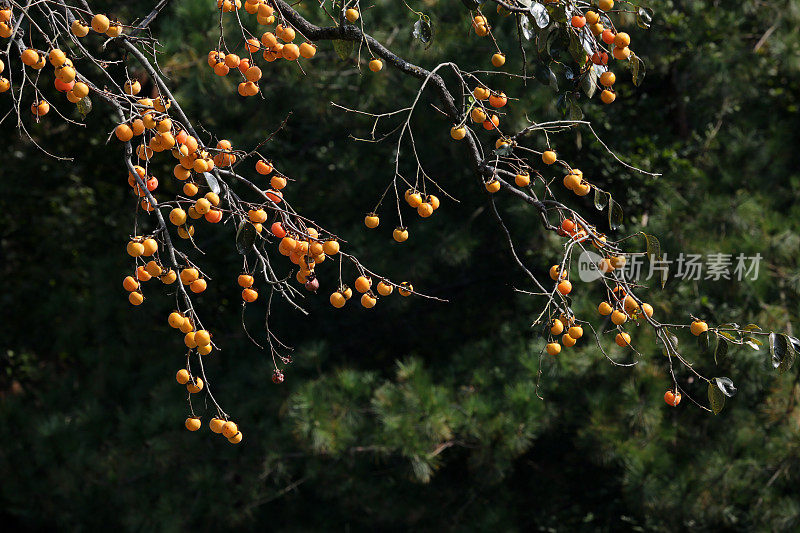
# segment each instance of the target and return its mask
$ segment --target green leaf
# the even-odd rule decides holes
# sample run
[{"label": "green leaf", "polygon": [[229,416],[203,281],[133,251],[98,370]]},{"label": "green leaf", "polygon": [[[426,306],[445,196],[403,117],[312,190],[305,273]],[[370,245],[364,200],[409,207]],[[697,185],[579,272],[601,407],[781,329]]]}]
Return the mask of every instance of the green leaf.
[{"label": "green leaf", "polygon": [[531,26],[532,22],[532,17],[528,16],[520,16],[519,19],[520,30],[523,36],[526,40],[530,40],[535,34]]},{"label": "green leaf", "polygon": [[236,236],[236,244],[237,250],[240,254],[244,255],[251,249],[255,242],[256,236],[255,226],[247,221],[242,221],[239,226]]},{"label": "green leaf", "polygon": [[537,51],[540,56],[544,54],[549,57],[552,45],[556,39],[557,33],[555,30],[555,26],[549,26],[541,30],[537,36]]},{"label": "green leaf", "polygon": [[218,181],[213,174],[204,171],[203,175],[208,185],[212,192],[216,194],[220,194],[220,187]]},{"label": "green leaf", "polygon": [[620,205],[611,197],[609,200],[608,214],[609,226],[612,230],[618,229],[622,222],[623,218],[623,211]]},{"label": "green leaf", "polygon": [[710,382],[708,388],[708,393],[709,403],[711,408],[715,415],[722,411],[725,403],[725,396],[721,390],[714,382]]},{"label": "green leaf", "polygon": [[534,71],[534,77],[544,85],[550,85],[556,91],[558,87],[557,79],[554,72],[548,65],[542,64],[538,64]]},{"label": "green leaf", "polygon": [[636,15],[636,19],[637,25],[644,29],[649,29],[652,23],[653,11],[652,9],[645,7],[639,7]]},{"label": "green leaf", "polygon": [[567,109],[566,94],[561,94],[558,99],[556,103],[556,107],[559,112],[562,116],[566,116]]},{"label": "green leaf", "polygon": [[602,211],[606,207],[611,196],[610,194],[595,187],[594,202],[594,206],[598,211]]},{"label": "green leaf", "polygon": [[583,45],[580,39],[571,32],[570,33],[570,40],[569,44],[568,51],[574,60],[582,67],[583,67],[586,61],[586,53],[584,49]]},{"label": "green leaf", "polygon": [[659,240],[655,236],[643,233],[646,240],[647,252],[648,256],[652,262],[653,258],[660,260],[662,256],[661,253],[661,249]]},{"label": "green leaf", "polygon": [[712,379],[714,383],[721,392],[721,393],[727,397],[733,397],[737,393],[737,389],[734,385],[732,380],[727,377],[716,377]]},{"label": "green leaf", "polygon": [[433,31],[430,19],[427,15],[423,15],[414,23],[413,36],[428,46],[426,48],[431,44],[433,36]]},{"label": "green leaf", "polygon": [[629,59],[631,72],[632,76],[632,80],[635,86],[640,86],[643,81],[645,77],[646,72],[646,68],[644,63],[639,57],[632,53]]},{"label": "green leaf", "polygon": [[747,325],[743,328],[743,331],[747,332],[754,331],[761,331],[761,328],[757,325],[752,323]]},{"label": "green leaf", "polygon": [[571,120],[581,120],[583,117],[583,113],[581,109],[576,100],[572,94],[567,94],[568,115]]},{"label": "green leaf", "polygon": [[581,86],[584,92],[588,98],[592,98],[596,92],[598,76],[597,71],[594,67],[590,67],[584,75],[581,80]]},{"label": "green leaf", "polygon": [[513,151],[513,147],[511,143],[501,145],[499,148],[493,150],[493,153],[500,156],[510,156]]},{"label": "green leaf", "polygon": [[728,352],[728,342],[721,337],[717,337],[717,344],[715,349],[714,354],[715,363],[719,365],[727,356]]},{"label": "green leaf", "polygon": [[[761,345],[763,345],[763,343],[756,339],[751,337],[748,337],[746,341],[745,339],[745,344],[749,346],[753,349],[757,351],[759,350]],[[733,338],[732,335],[731,338]]]},{"label": "green leaf", "polygon": [[786,369],[790,368],[794,361],[794,350],[789,341],[787,336],[782,334],[777,334],[773,331],[769,336],[769,349],[773,367],[780,370],[782,374]]},{"label": "green leaf", "polygon": [[535,2],[530,6],[529,10],[533,19],[538,27],[542,29],[546,27],[550,24],[550,17],[545,7],[537,2]]},{"label": "green leaf", "polygon": [[354,48],[354,43],[351,41],[333,40],[333,45],[334,49],[339,57],[343,60],[348,59],[352,53]]},{"label": "green leaf", "polygon": [[555,5],[551,4],[549,8],[546,8],[552,19],[556,21],[556,22],[565,23],[569,17],[568,16],[565,5]]},{"label": "green leaf", "polygon": [[92,102],[88,96],[78,101],[76,105],[78,111],[85,120],[87,115],[91,112],[93,108]]},{"label": "green leaf", "polygon": [[697,339],[698,344],[702,353],[708,353],[710,346],[710,336],[708,331],[705,331],[698,336]]}]

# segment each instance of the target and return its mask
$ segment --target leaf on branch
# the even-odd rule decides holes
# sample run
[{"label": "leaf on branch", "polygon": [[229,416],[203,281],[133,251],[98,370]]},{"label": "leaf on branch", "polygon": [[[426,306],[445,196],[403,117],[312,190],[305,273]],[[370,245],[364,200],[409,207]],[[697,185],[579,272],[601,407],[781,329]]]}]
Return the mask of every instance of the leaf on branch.
[{"label": "leaf on branch", "polygon": [[718,366],[727,356],[728,352],[728,343],[725,339],[718,335],[717,340],[717,344],[714,353],[715,362]]},{"label": "leaf on branch", "polygon": [[564,5],[554,4],[550,4],[550,8],[545,10],[550,14],[551,18],[557,22],[566,23],[570,17],[567,11],[567,7],[565,2]]},{"label": "leaf on branch", "polygon": [[698,344],[702,353],[708,353],[710,346],[710,336],[708,331],[705,331],[698,336],[697,339]]},{"label": "leaf on branch", "polygon": [[421,15],[419,19],[414,23],[413,36],[424,44],[426,44],[426,50],[432,42],[433,34],[432,25],[430,19],[427,15]]},{"label": "leaf on branch", "polygon": [[786,369],[792,365],[794,361],[794,349],[790,344],[786,335],[771,332],[769,336],[769,347],[773,368],[778,369],[783,373]]},{"label": "leaf on branch", "polygon": [[540,32],[537,37],[537,50],[539,55],[546,54],[549,58],[552,46],[558,35],[558,31],[555,31],[555,25],[549,26]]},{"label": "leaf on branch", "polygon": [[558,83],[555,74],[551,68],[547,65],[543,64],[538,64],[534,71],[534,75],[537,80],[544,85],[550,85],[556,91],[558,87]]},{"label": "leaf on branch", "polygon": [[216,194],[220,194],[220,187],[217,179],[212,174],[208,172],[204,172],[203,175],[208,185],[212,192]]},{"label": "leaf on branch", "polygon": [[632,80],[635,86],[640,86],[643,81],[645,77],[646,72],[646,68],[644,62],[637,56],[632,52],[629,61],[632,76]]},{"label": "leaf on branch", "polygon": [[596,92],[597,86],[597,81],[599,76],[597,71],[594,67],[590,67],[581,80],[581,86],[584,92],[588,98],[592,98]]},{"label": "leaf on branch", "polygon": [[584,31],[579,34],[579,39],[582,45],[585,52],[590,56],[595,52],[594,43],[593,39],[588,32]]},{"label": "leaf on branch", "polygon": [[256,236],[255,226],[247,221],[242,221],[239,226],[236,236],[236,244],[237,250],[240,254],[244,255],[251,249],[255,242]]},{"label": "leaf on branch", "polygon": [[468,8],[469,9],[477,9],[479,6],[480,8],[481,0],[461,0],[464,6]]},{"label": "leaf on branch", "polygon": [[622,222],[623,218],[623,211],[620,205],[613,198],[609,198],[608,214],[609,226],[612,230],[618,229]]},{"label": "leaf on branch", "polygon": [[737,389],[734,385],[731,379],[727,377],[715,377],[713,381],[719,390],[727,397],[733,397],[737,393]]},{"label": "leaf on branch", "polygon": [[520,29],[523,36],[526,40],[530,40],[534,36],[534,32],[531,26],[531,17],[526,15],[519,18]]},{"label": "leaf on branch", "polygon": [[783,373],[790,369],[793,365],[796,355],[794,344],[790,340],[788,336],[784,334],[777,334],[773,332],[769,334],[769,344],[773,367]]},{"label": "leaf on branch", "polygon": [[800,341],[797,337],[787,336],[788,339],[791,346],[795,351],[796,352],[800,352]]},{"label": "leaf on branch", "polygon": [[584,66],[586,62],[586,53],[584,50],[583,45],[579,38],[575,36],[571,31],[569,37],[569,42],[568,51],[571,56],[577,62],[580,67]]},{"label": "leaf on branch", "polygon": [[583,113],[575,98],[571,92],[567,96],[568,112],[568,116],[570,120],[579,120],[583,119]]},{"label": "leaf on branch", "polygon": [[77,102],[76,107],[78,111],[81,115],[84,120],[87,115],[91,112],[93,107],[91,99],[90,100],[88,96],[83,98]]},{"label": "leaf on branch", "polygon": [[507,143],[500,146],[500,147],[493,150],[493,153],[499,156],[507,156],[511,155],[513,151],[513,147],[511,143]]},{"label": "leaf on branch", "polygon": [[539,28],[543,28],[547,27],[550,23],[550,17],[548,13],[546,8],[541,4],[537,2],[533,2],[530,7],[529,10],[534,20]]},{"label": "leaf on branch", "polygon": [[655,236],[643,233],[646,240],[647,252],[648,256],[653,257],[659,259],[662,257],[661,252],[661,248],[659,240]]},{"label": "leaf on branch", "polygon": [[[757,351],[759,350],[761,345],[763,345],[763,343],[762,343],[756,339],[749,336],[745,342],[745,344],[749,346],[753,349]],[[732,335],[731,338],[733,338]]]},{"label": "leaf on branch", "polygon": [[711,408],[715,415],[720,413],[723,408],[725,403],[725,396],[721,390],[714,382],[710,382],[708,388],[708,393],[709,403]]},{"label": "leaf on branch", "polygon": [[639,26],[644,29],[649,29],[652,23],[653,11],[652,9],[645,7],[639,7],[636,16],[636,21]]},{"label": "leaf on branch", "polygon": [[598,188],[595,188],[594,201],[594,205],[597,210],[602,211],[607,205],[610,197],[611,197],[610,193],[605,192]]},{"label": "leaf on branch", "polygon": [[333,40],[333,45],[334,49],[339,57],[343,60],[348,59],[352,53],[354,48],[354,43],[351,41]]}]

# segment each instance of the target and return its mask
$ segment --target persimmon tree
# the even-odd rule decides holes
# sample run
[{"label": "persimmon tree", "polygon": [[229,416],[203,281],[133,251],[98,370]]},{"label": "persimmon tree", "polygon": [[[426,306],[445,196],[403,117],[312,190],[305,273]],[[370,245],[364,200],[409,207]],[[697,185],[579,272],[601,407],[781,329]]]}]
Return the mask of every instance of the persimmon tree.
[{"label": "persimmon tree", "polygon": [[[730,377],[706,377],[679,347],[676,332],[685,330],[696,336],[703,351],[719,360],[734,344],[758,349],[767,341],[773,366],[783,372],[792,366],[800,341],[790,336],[732,323],[712,325],[690,314],[667,323],[655,314],[653,305],[668,276],[664,269],[659,287],[648,287],[621,274],[630,259],[646,255],[653,264],[663,257],[657,236],[645,234],[617,235],[625,201],[600,188],[578,168],[580,163],[559,158],[559,139],[578,130],[588,132],[612,163],[646,175],[658,175],[623,162],[583,116],[580,105],[613,105],[617,78],[627,72],[635,86],[644,82],[645,62],[634,53],[623,22],[649,28],[652,10],[635,2],[551,0],[465,0],[452,2],[466,36],[486,42],[486,62],[464,66],[453,60],[424,69],[416,59],[399,57],[371,34],[370,5],[359,0],[321,0],[316,6],[293,6],[282,0],[219,0],[217,20],[208,20],[209,28],[218,28],[218,39],[202,67],[231,80],[229,98],[263,99],[270,88],[263,75],[276,60],[297,63],[297,84],[306,82],[303,63],[317,60],[318,47],[330,47],[364,76],[404,76],[418,81],[416,94],[391,94],[408,104],[377,114],[332,103],[335,107],[364,121],[364,133],[351,134],[355,142],[394,142],[394,160],[387,163],[385,182],[374,206],[364,206],[364,225],[401,243],[414,238],[407,223],[409,217],[432,218],[459,194],[483,194],[512,257],[531,283],[526,293],[542,300],[542,310],[531,322],[544,338],[539,364],[588,339],[613,365],[636,365],[635,327],[652,328],[667,360],[672,380],[663,398],[675,408],[684,395],[701,408],[718,413],[736,390]],[[175,379],[188,389],[189,415],[184,423],[191,432],[201,428],[201,413],[195,411],[193,398],[204,394],[210,413],[209,428],[237,444],[243,433],[215,396],[202,362],[222,348],[204,326],[193,297],[219,281],[241,290],[242,305],[265,309],[265,332],[246,334],[273,358],[273,382],[282,383],[292,358],[269,319],[279,301],[302,314],[304,294],[328,298],[333,308],[373,307],[394,294],[442,301],[409,280],[391,280],[349,250],[346,236],[325,225],[324,214],[301,213],[292,205],[291,162],[273,161],[267,150],[269,141],[281,134],[282,124],[274,124],[273,133],[252,146],[234,146],[218,132],[207,131],[183,111],[159,65],[159,43],[148,27],[169,1],[160,0],[143,20],[126,23],[79,0],[12,0],[0,9],[0,35],[4,40],[0,69],[4,127],[15,127],[35,145],[28,123],[61,120],[81,126],[58,109],[74,104],[84,116],[98,103],[113,112],[116,125],[107,140],[123,156],[119,170],[136,201],[136,211],[126,250],[134,262],[122,283],[132,306],[142,305],[156,278],[176,300],[167,322],[184,336],[185,362]],[[415,141],[416,118],[429,114],[444,117],[451,126],[441,134],[460,144],[475,181],[458,185],[427,171]],[[515,105],[515,95],[502,92],[503,78],[557,85],[555,70],[564,77],[557,104],[565,118],[539,123],[527,109],[528,124],[515,131],[504,123],[505,109]],[[518,254],[502,213],[509,202],[523,203],[540,230],[557,234],[563,241],[562,253],[548,262],[547,277]],[[204,235],[215,230],[230,233],[243,266],[226,280],[211,280],[201,265]],[[591,250],[600,300],[597,318],[576,316],[571,301],[574,292],[590,291],[569,278],[578,256]],[[429,16],[406,3],[416,18],[412,36],[428,45],[440,30]],[[707,388],[708,404],[693,397],[673,369],[679,365]],[[500,26],[513,29],[518,47],[504,51],[495,37]],[[153,175],[153,158],[174,159],[173,175]],[[175,180],[182,184],[178,196],[163,195],[159,181]],[[590,210],[607,211],[607,228],[590,223]],[[47,99],[51,84],[66,102]],[[121,51],[120,58],[108,56],[112,44]],[[61,158],[38,145],[44,156]],[[358,293],[359,304],[348,302]]]}]

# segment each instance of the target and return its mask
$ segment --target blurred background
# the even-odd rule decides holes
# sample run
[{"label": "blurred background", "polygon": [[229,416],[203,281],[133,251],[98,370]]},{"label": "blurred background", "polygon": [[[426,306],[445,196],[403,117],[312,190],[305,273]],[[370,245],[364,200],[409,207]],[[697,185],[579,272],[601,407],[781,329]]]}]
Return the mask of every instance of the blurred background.
[{"label": "blurred background", "polygon": [[[392,177],[393,143],[365,144],[347,138],[368,136],[372,122],[332,107],[330,102],[373,112],[391,111],[411,101],[420,84],[388,69],[377,75],[340,59],[327,41],[303,68],[280,61],[264,66],[263,99],[240,99],[231,79],[220,79],[206,66],[206,55],[218,42],[215,1],[171,2],[151,27],[162,44],[158,61],[190,118],[238,147],[252,148],[292,111],[286,127],[264,148],[278,168],[297,180],[286,190],[295,207],[344,236],[366,265],[450,301],[446,305],[417,298],[386,297],[370,312],[352,304],[336,311],[326,301],[336,282],[331,265],[322,265],[321,294],[307,298],[308,318],[279,303],[274,310],[275,332],[295,349],[284,385],[273,385],[270,358],[245,338],[236,275],[241,267],[231,226],[202,226],[196,237],[207,253],[200,261],[214,279],[196,304],[222,350],[205,359],[216,397],[241,426],[245,440],[236,447],[207,431],[187,432],[185,390],[174,382],[185,348],[165,320],[175,300],[153,285],[142,307],[130,307],[120,281],[131,269],[124,247],[132,231],[134,207],[118,143],[105,141],[114,124],[110,110],[97,100],[82,129],[49,117],[29,128],[39,144],[74,161],[50,159],[24,140],[8,120],[0,128],[0,281],[0,477],[0,519],[15,529],[92,530],[114,526],[129,530],[467,530],[486,531],[797,530],[800,526],[798,368],[781,375],[771,368],[767,351],[736,347],[719,366],[688,337],[680,336],[682,352],[707,376],[731,376],[740,391],[716,417],[685,401],[673,410],[661,398],[670,384],[666,362],[650,331],[635,330],[632,338],[643,356],[634,368],[615,367],[588,341],[538,365],[544,341],[531,326],[543,302],[513,290],[531,288],[510,258],[504,239],[445,121],[429,108],[417,114],[414,131],[426,170],[461,202],[445,201],[432,219],[409,218],[410,240],[401,246],[391,240],[394,216],[389,202],[379,231],[365,231],[362,221]],[[758,281],[671,282],[646,292],[658,318],[686,324],[690,312],[713,323],[738,322],[791,333],[798,316],[800,238],[798,100],[800,96],[800,2],[657,1],[651,30],[625,19],[633,49],[646,63],[647,75],[640,88],[617,66],[617,102],[579,101],[600,135],[621,158],[663,177],[653,178],[624,169],[587,135],[565,134],[552,139],[558,153],[613,195],[626,211],[620,235],[644,231],[657,235],[666,253],[762,253]],[[408,1],[434,21],[434,40],[428,50],[410,34],[417,17],[400,2],[378,1],[363,12],[365,26],[397,53],[427,68],[455,58],[463,68],[489,69],[490,43],[469,33],[469,13],[458,0]],[[559,241],[543,232],[536,214],[501,193],[497,203],[528,265],[543,276],[558,255]],[[540,121],[560,118],[553,88],[494,77],[492,84],[514,98],[504,123],[521,129],[527,116]],[[485,6],[513,72],[522,66],[512,18],[503,19]],[[92,7],[130,21],[149,13],[152,2],[92,2]],[[574,304],[579,316],[592,317],[603,294],[593,285],[577,284]],[[154,159],[162,199],[178,191],[167,157]],[[249,330],[263,339],[264,302],[243,313]],[[61,95],[47,93],[51,102],[74,120],[80,117]],[[325,23],[316,1],[298,6],[312,21]],[[595,216],[590,201],[571,196],[569,204]],[[704,404],[705,388],[677,377]],[[0,111],[9,105],[8,95],[0,95]],[[623,362],[631,355],[609,348]]]}]

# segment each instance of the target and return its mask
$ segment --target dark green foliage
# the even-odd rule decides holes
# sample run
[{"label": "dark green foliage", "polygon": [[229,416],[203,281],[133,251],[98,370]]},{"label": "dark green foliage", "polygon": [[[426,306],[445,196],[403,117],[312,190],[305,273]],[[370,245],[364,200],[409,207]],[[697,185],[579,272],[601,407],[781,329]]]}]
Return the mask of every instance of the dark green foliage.
[{"label": "dark green foliage", "polygon": [[[182,362],[183,344],[165,321],[175,299],[153,286],[142,308],[131,309],[120,284],[130,265],[124,253],[134,208],[117,144],[103,144],[113,124],[99,101],[81,129],[54,120],[31,127],[36,139],[51,152],[74,157],[74,162],[53,161],[19,139],[7,121],[0,132],[0,250],[2,367],[0,379],[0,517],[15,529],[96,530],[117,526],[128,530],[464,530],[487,531],[795,530],[800,526],[797,367],[777,372],[794,343],[783,336],[772,353],[711,338],[705,354],[681,332],[679,349],[707,376],[729,376],[740,390],[731,398],[713,384],[713,396],[726,407],[717,417],[695,407],[687,397],[673,410],[661,398],[671,384],[665,358],[651,333],[635,331],[632,340],[643,356],[635,368],[614,367],[590,341],[540,362],[543,341],[531,326],[541,302],[513,290],[530,286],[507,254],[506,244],[446,122],[428,106],[413,121],[425,168],[462,203],[446,200],[431,220],[410,219],[410,241],[397,246],[385,227],[368,233],[360,222],[392,176],[392,144],[358,144],[346,136],[367,136],[372,123],[328,105],[330,101],[372,112],[393,110],[413,98],[419,83],[392,72],[354,74],[353,57],[344,62],[327,42],[302,75],[295,65],[275,63],[265,66],[264,100],[243,100],[205,65],[205,54],[217,41],[213,2],[172,2],[153,29],[165,46],[160,59],[189,115],[238,146],[250,148],[294,113],[265,151],[294,181],[287,190],[296,206],[342,234],[366,264],[451,303],[391,296],[370,312],[352,305],[336,311],[326,303],[334,281],[323,278],[320,296],[307,298],[308,319],[276,301],[273,329],[296,349],[283,386],[272,385],[270,360],[242,333],[235,226],[203,227],[198,233],[212,281],[197,303],[222,350],[207,359],[216,395],[240,424],[246,440],[236,448],[204,428],[194,435],[184,430],[185,392],[172,378]],[[581,96],[577,104],[620,158],[664,176],[654,179],[623,168],[585,134],[557,136],[553,146],[616,200],[626,216],[593,209],[591,197],[573,201],[602,228],[617,221],[625,232],[658,236],[660,253],[762,253],[762,269],[757,282],[651,282],[649,300],[664,321],[687,323],[690,313],[716,324],[733,320],[791,334],[799,309],[800,205],[798,3],[659,1],[647,32],[628,22],[635,52],[648,70],[639,88],[617,67],[619,97],[611,107]],[[391,48],[427,69],[455,57],[463,66],[489,67],[488,41],[467,37],[468,13],[458,2],[416,2],[436,30],[430,43],[412,34],[419,17],[397,2],[380,1],[362,16],[380,41],[400,27]],[[529,209],[500,194],[496,199],[521,255],[531,268],[544,275],[560,246]],[[513,98],[503,123],[523,127],[526,114],[537,120],[558,119],[557,94],[543,84],[500,81],[497,87]],[[513,70],[520,64],[513,18],[502,19],[486,8]],[[600,295],[581,283],[573,295],[578,316],[595,317]],[[243,316],[249,332],[263,342],[263,309],[253,305]],[[149,12],[150,2],[125,3],[127,21]],[[686,390],[707,406],[707,383],[695,380]],[[176,192],[165,157],[162,185]],[[629,353],[610,346],[612,357],[630,363]],[[380,214],[392,227],[392,202]],[[322,24],[314,1],[304,9]]]}]

